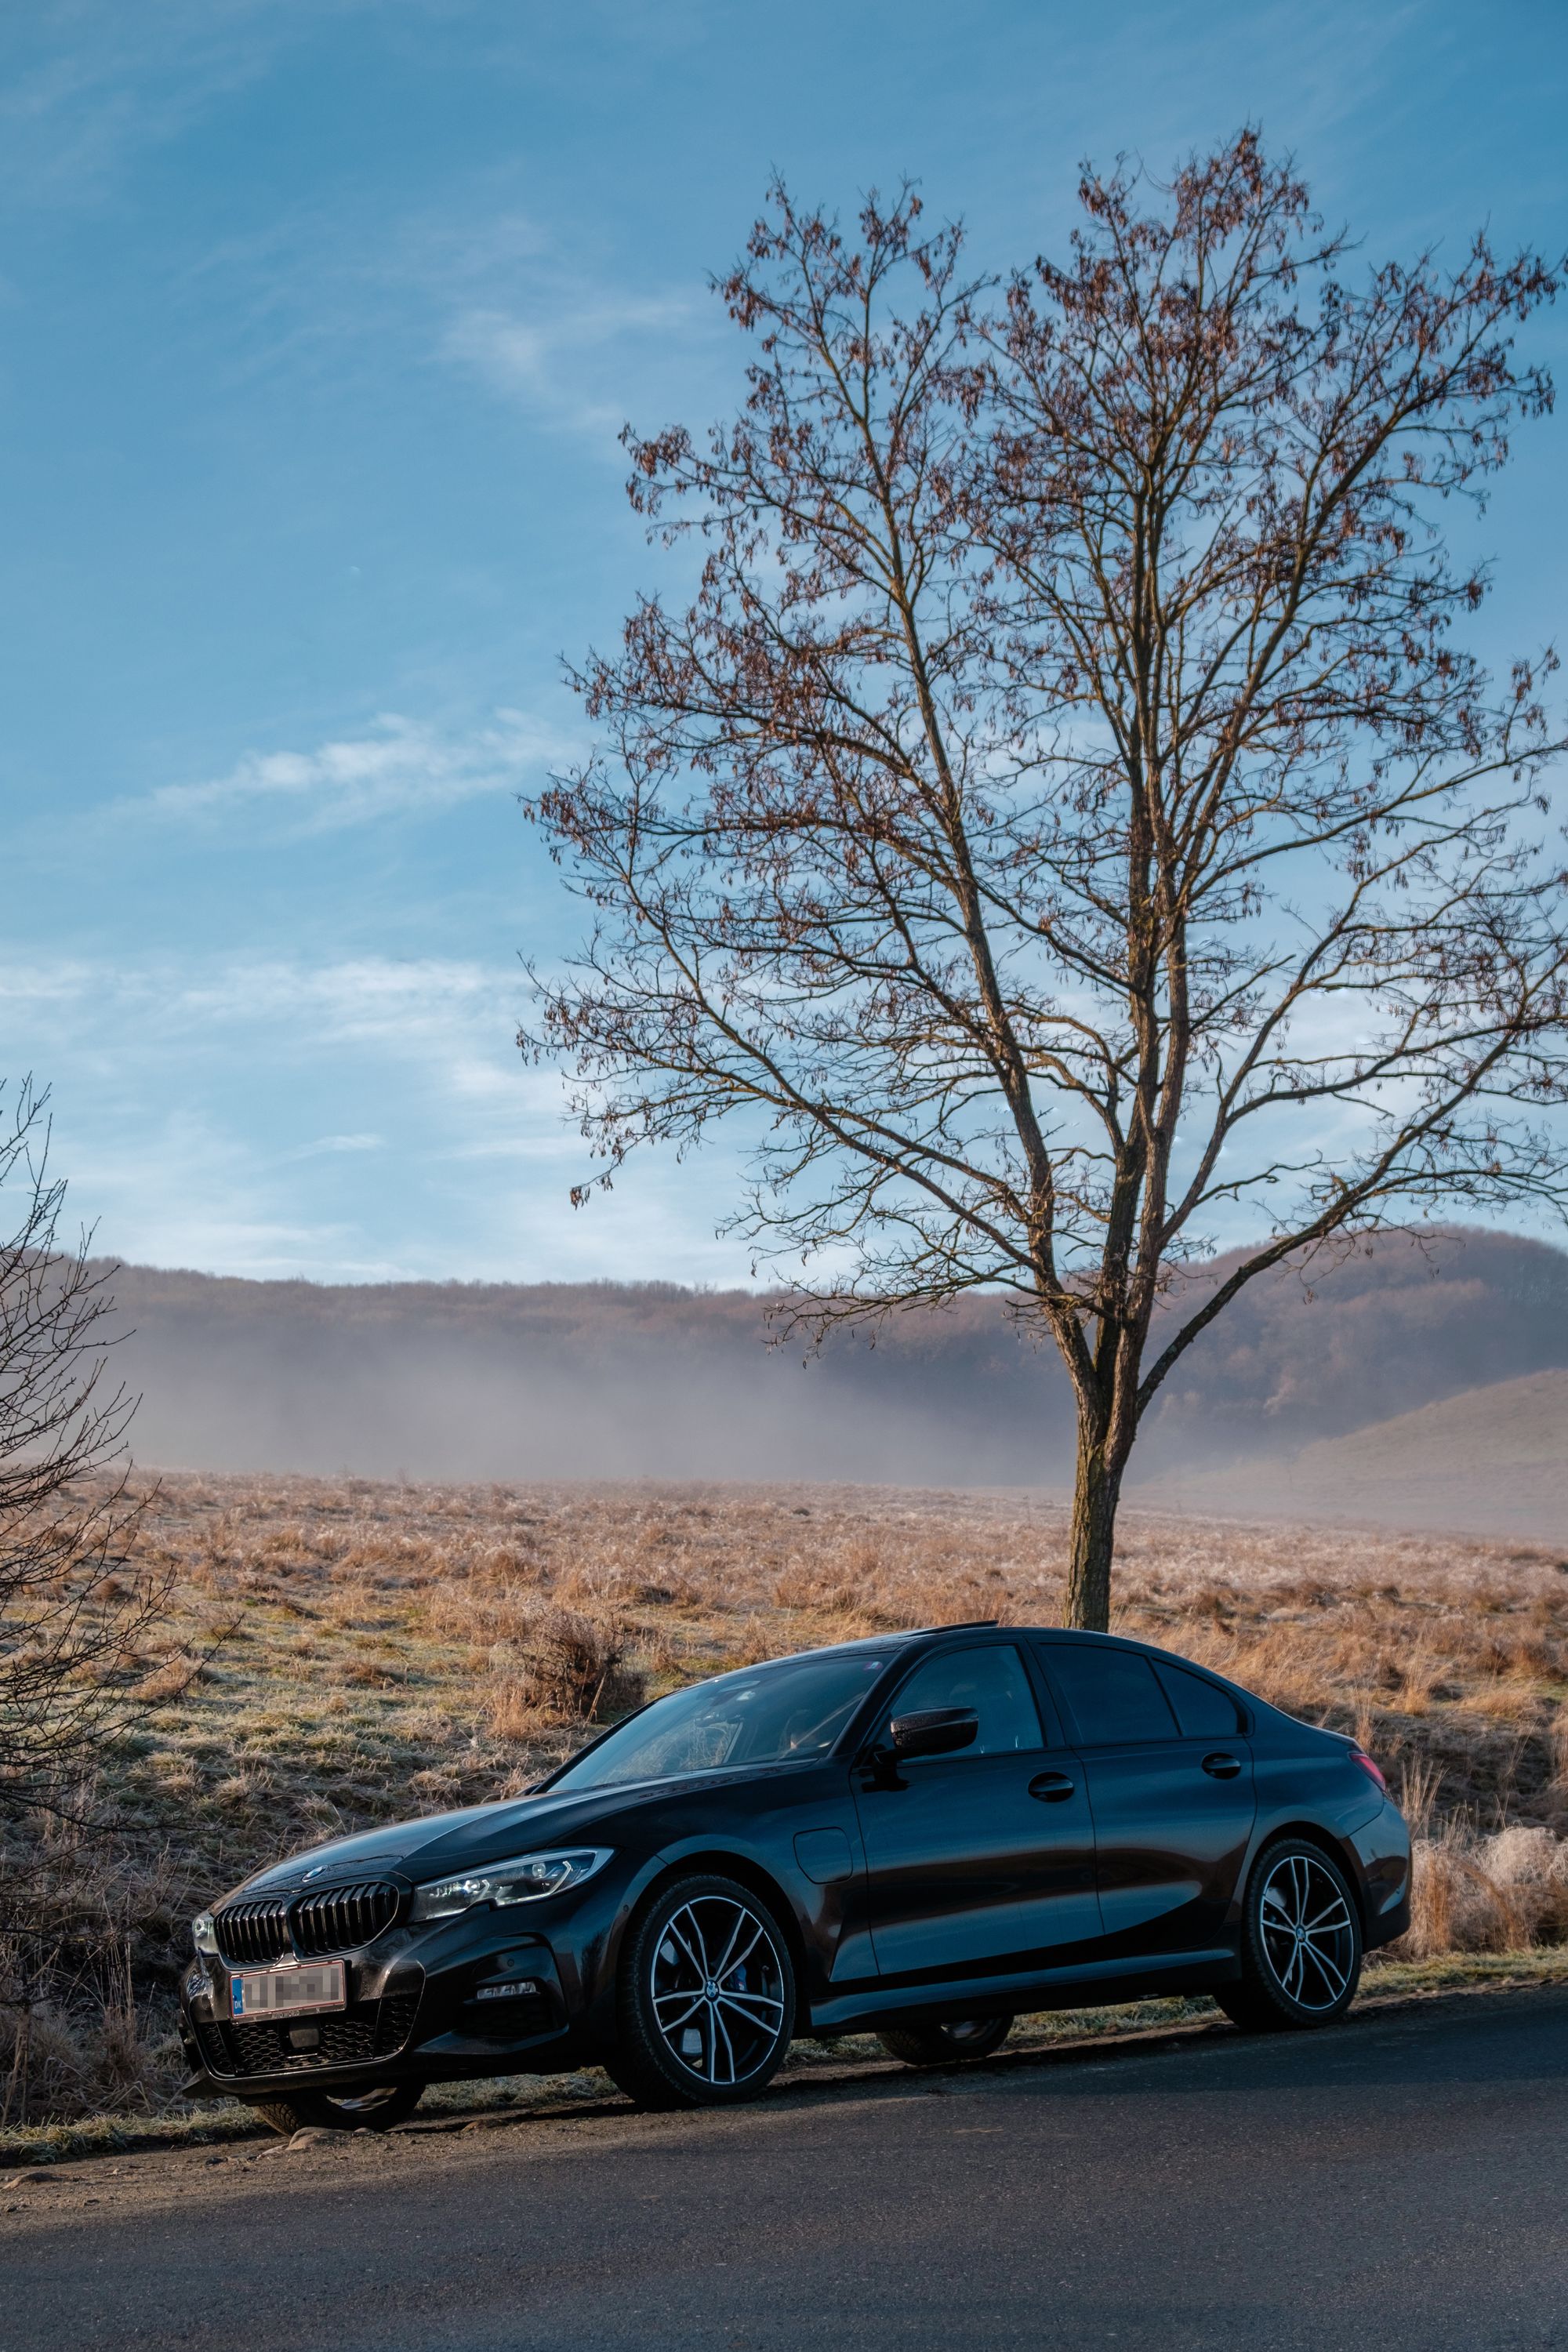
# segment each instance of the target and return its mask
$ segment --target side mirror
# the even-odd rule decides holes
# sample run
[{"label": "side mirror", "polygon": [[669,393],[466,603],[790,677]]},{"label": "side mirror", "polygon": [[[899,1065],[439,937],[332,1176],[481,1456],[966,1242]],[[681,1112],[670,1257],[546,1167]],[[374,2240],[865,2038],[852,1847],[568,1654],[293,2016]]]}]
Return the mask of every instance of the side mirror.
[{"label": "side mirror", "polygon": [[891,1719],[889,1726],[893,1752],[900,1759],[947,1754],[970,1747],[978,1737],[978,1717],[974,1710],[959,1708],[939,1708],[912,1713]]}]

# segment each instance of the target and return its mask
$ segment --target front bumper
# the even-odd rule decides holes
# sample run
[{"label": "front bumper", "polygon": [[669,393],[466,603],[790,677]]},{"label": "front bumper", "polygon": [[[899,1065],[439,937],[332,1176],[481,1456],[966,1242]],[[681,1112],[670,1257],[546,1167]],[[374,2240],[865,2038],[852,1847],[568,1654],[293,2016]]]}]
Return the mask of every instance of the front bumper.
[{"label": "front bumper", "polygon": [[228,1965],[205,1956],[188,1967],[181,1986],[180,2037],[193,2074],[187,2086],[255,2100],[310,2086],[352,2094],[384,2084],[561,2070],[579,2062],[581,1986],[570,1941],[520,1930],[516,1917],[488,1911],[417,1932],[395,1927],[362,1951],[344,1953],[348,2007],[318,2015],[236,2021],[229,2015]]}]

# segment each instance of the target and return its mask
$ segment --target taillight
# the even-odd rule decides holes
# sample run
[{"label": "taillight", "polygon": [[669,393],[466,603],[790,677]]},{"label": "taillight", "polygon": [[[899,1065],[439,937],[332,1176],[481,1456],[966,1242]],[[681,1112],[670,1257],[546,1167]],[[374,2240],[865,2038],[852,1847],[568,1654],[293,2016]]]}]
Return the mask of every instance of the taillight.
[{"label": "taillight", "polygon": [[1357,1748],[1352,1751],[1352,1760],[1364,1771],[1385,1797],[1388,1791],[1385,1776],[1372,1757]]}]

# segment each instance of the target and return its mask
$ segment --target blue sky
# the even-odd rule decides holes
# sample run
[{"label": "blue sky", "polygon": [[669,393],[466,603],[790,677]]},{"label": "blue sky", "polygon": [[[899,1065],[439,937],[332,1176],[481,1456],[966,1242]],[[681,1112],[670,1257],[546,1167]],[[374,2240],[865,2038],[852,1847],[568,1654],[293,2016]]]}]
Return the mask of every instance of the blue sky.
[{"label": "blue sky", "polygon": [[[1079,158],[1138,150],[1157,166],[1255,118],[1378,258],[1489,225],[1500,243],[1568,244],[1568,12],[1558,0],[1068,7],[1051,0],[807,0],[785,12],[715,1],[513,0],[75,0],[9,12],[0,40],[0,775],[6,852],[0,1069],[54,1086],[57,1161],[104,1247],[135,1259],[254,1275],[746,1279],[744,1247],[715,1237],[733,1173],[722,1150],[680,1167],[653,1157],[580,1213],[565,1199],[580,1159],[553,1081],[517,1057],[518,951],[560,953],[577,921],[512,798],[581,740],[557,658],[610,638],[636,590],[662,577],[623,500],[620,422],[701,421],[733,400],[742,357],[704,282],[735,253],[775,164],[801,194],[852,207],[858,190],[917,174],[933,211],[965,215],[983,262],[1020,261],[1066,234]],[[1500,574],[1484,628],[1500,651],[1561,631],[1568,417],[1527,432],[1483,527]],[[1563,374],[1562,315],[1533,338]]]}]

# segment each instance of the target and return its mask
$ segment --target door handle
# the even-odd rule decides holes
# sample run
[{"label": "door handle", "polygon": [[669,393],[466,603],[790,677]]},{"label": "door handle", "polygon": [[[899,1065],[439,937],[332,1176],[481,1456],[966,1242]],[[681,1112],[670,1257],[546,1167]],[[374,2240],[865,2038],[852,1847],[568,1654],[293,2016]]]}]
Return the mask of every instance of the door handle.
[{"label": "door handle", "polygon": [[1215,1751],[1202,1759],[1202,1769],[1215,1779],[1227,1780],[1237,1777],[1242,1771],[1241,1760],[1234,1755],[1224,1751]]},{"label": "door handle", "polygon": [[1076,1781],[1068,1775],[1056,1771],[1047,1771],[1037,1775],[1028,1784],[1028,1794],[1046,1802],[1062,1801],[1071,1797],[1076,1792]]}]

